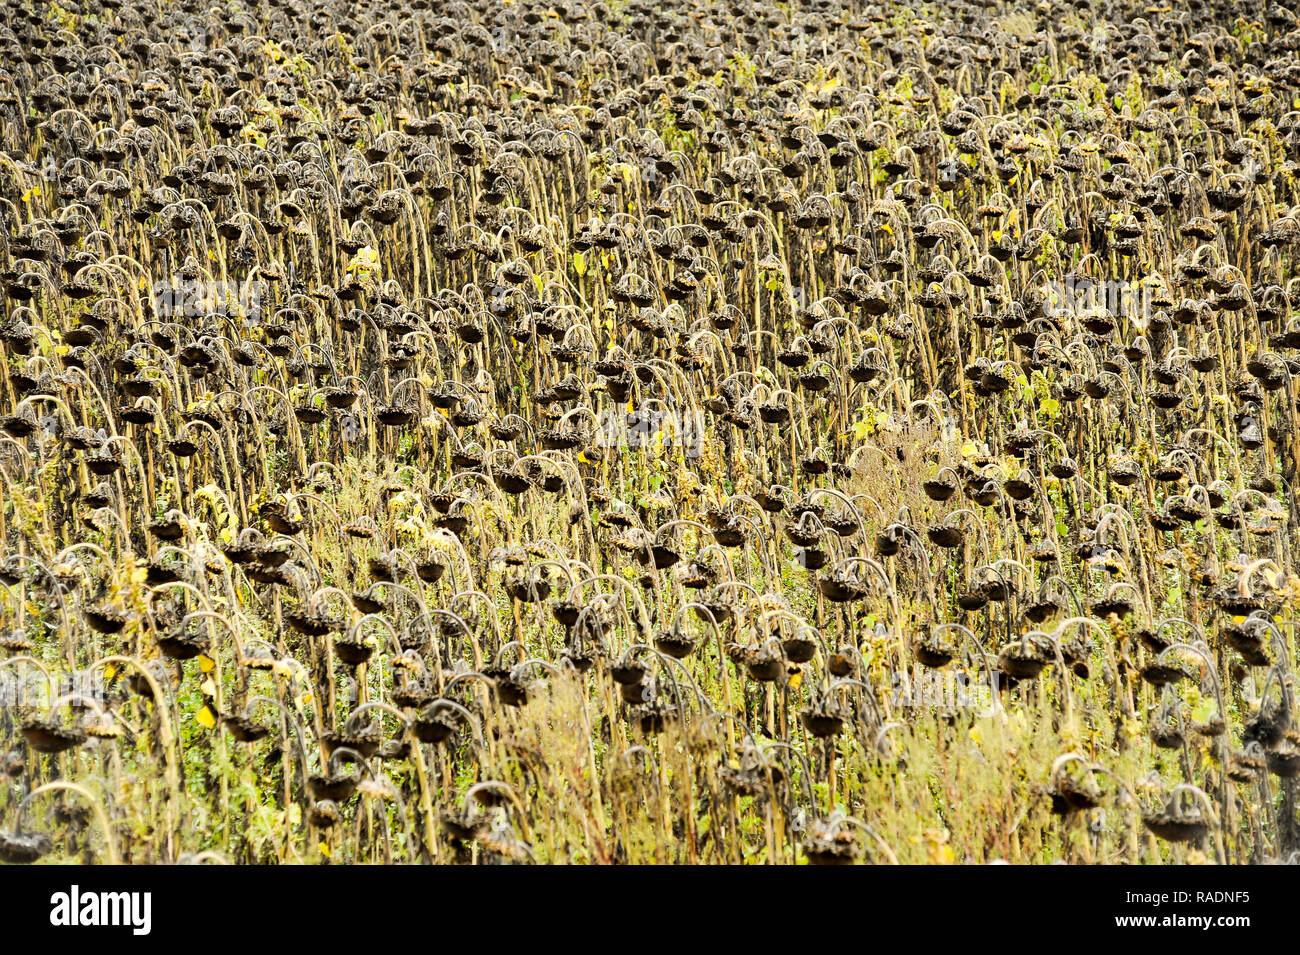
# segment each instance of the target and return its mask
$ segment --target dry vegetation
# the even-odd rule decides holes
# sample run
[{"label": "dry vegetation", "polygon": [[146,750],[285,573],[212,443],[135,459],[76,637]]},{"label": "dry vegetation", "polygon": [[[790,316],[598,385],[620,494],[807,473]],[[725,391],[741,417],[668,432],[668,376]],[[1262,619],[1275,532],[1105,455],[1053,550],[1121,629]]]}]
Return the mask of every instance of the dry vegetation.
[{"label": "dry vegetation", "polygon": [[1299,301],[1291,263],[1300,235],[1300,25],[1286,5],[1195,0],[1164,7],[1108,0],[918,4],[751,0],[240,0],[0,2],[0,776],[0,860],[167,862],[1265,862],[1297,859],[1300,731],[1295,718]]}]

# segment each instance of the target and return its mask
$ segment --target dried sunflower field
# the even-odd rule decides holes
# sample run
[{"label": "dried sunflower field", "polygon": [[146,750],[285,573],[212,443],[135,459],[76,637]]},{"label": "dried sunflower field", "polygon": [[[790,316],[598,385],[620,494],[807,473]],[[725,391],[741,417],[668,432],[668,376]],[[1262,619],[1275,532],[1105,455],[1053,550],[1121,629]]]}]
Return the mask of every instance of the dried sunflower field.
[{"label": "dried sunflower field", "polygon": [[913,4],[856,0],[0,0],[0,861],[11,863],[1274,863],[1300,860],[1300,728],[1295,707],[1300,571],[1300,283],[1300,21],[1290,3],[973,0]]}]

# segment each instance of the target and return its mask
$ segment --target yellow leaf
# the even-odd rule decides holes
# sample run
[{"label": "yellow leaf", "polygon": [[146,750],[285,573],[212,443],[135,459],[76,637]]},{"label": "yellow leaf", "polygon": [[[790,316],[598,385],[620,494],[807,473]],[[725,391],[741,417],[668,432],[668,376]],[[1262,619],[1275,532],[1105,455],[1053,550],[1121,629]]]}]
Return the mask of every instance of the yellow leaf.
[{"label": "yellow leaf", "polygon": [[580,251],[573,253],[573,266],[579,277],[585,276],[587,269],[587,265],[585,255]]},{"label": "yellow leaf", "polygon": [[214,710],[210,705],[206,704],[197,711],[196,716],[197,721],[206,729],[211,729],[216,726],[217,718]]},{"label": "yellow leaf", "polygon": [[200,654],[198,658],[198,662],[201,672],[208,673],[215,667],[215,661],[205,654]]},{"label": "yellow leaf", "polygon": [[371,246],[364,246],[352,257],[347,266],[347,272],[372,272],[378,270],[380,264],[378,251]]}]

